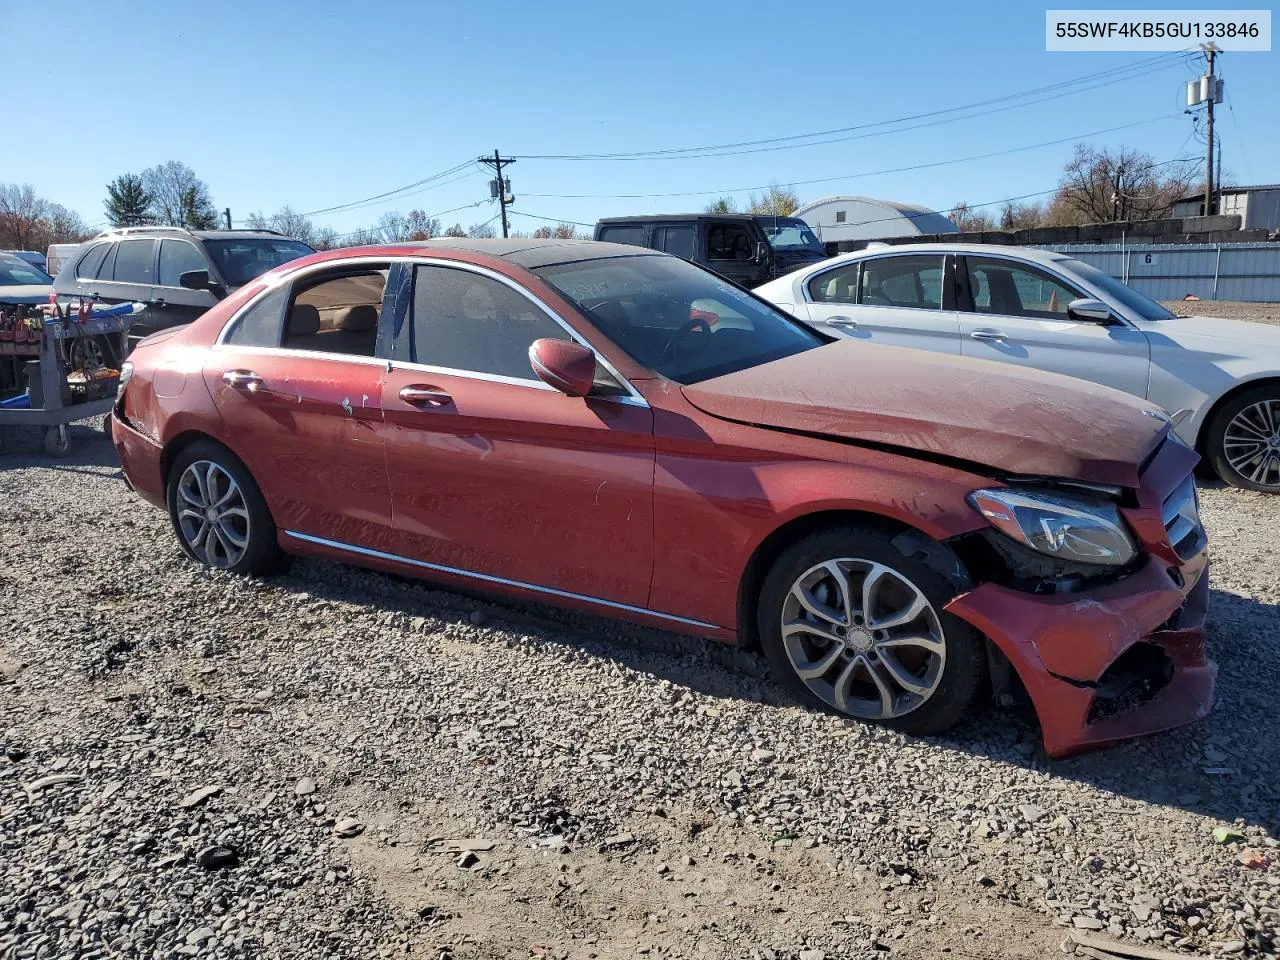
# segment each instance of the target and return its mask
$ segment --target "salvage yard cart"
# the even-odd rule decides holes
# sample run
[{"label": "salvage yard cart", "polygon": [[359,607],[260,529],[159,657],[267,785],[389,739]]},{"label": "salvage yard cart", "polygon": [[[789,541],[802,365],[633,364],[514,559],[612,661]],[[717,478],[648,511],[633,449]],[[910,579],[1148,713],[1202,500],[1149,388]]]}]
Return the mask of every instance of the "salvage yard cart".
[{"label": "salvage yard cart", "polygon": [[144,309],[142,304],[123,304],[107,308],[93,308],[81,303],[77,308],[58,305],[0,307],[0,399],[0,427],[26,425],[44,427],[44,449],[52,456],[66,456],[71,447],[68,423],[101,416],[104,430],[109,430],[110,412],[115,401],[121,365],[127,352],[127,333],[130,317]]}]

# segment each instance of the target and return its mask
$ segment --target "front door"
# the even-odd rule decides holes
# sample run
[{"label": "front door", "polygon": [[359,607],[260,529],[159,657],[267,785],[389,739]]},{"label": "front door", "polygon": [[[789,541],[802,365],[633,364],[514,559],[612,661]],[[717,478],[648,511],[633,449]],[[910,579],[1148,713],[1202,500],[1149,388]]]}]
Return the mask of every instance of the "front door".
[{"label": "front door", "polygon": [[387,268],[375,266],[362,269],[312,273],[264,297],[249,309],[211,355],[217,359],[205,374],[222,420],[228,442],[258,480],[279,531],[373,549],[384,547],[391,521],[391,501],[382,442],[381,380],[386,362],[376,359],[375,344]]},{"label": "front door", "polygon": [[528,361],[528,347],[539,338],[570,338],[567,329],[514,286],[489,274],[453,266],[418,265],[415,270],[409,316],[399,335],[409,338],[410,363],[395,362],[384,382],[385,439],[399,548],[390,551],[454,572],[637,607],[646,606],[653,565],[653,492],[654,452],[651,409],[610,387],[600,397],[572,398],[553,390],[536,377]]},{"label": "front door", "polygon": [[767,262],[761,263],[756,260],[757,246],[756,235],[751,228],[755,225],[749,219],[740,221],[716,219],[701,222],[701,246],[706,266],[718,274],[747,289],[753,288],[766,280],[769,266]]},{"label": "front door", "polygon": [[178,283],[182,274],[189,271],[208,270],[210,266],[194,244],[186,240],[165,238],[160,241],[157,280],[146,315],[154,329],[189,324],[218,302],[210,290],[195,290],[184,288]]},{"label": "front door", "polygon": [[967,269],[967,287],[961,319],[963,355],[1002,361],[1089,380],[1146,398],[1149,376],[1149,345],[1145,334],[1119,321],[1108,324],[1070,319],[1066,311],[1071,300],[1087,296],[1063,279],[1035,265],[1010,259],[969,255],[959,269]]},{"label": "front door", "polygon": [[956,354],[961,352],[959,319],[954,300],[954,284],[950,281],[952,266],[941,253],[882,256],[848,261],[809,279],[807,309],[814,324],[830,333],[870,342]]}]

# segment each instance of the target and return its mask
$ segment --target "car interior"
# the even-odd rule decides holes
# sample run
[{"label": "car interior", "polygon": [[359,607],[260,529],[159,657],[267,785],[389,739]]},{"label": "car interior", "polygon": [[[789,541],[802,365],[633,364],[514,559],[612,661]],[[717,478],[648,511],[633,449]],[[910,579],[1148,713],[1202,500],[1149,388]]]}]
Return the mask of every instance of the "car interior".
[{"label": "car interior", "polygon": [[326,279],[295,294],[287,316],[282,346],[286,348],[349,355],[372,356],[375,351],[378,322],[387,276],[386,269],[345,275]]}]

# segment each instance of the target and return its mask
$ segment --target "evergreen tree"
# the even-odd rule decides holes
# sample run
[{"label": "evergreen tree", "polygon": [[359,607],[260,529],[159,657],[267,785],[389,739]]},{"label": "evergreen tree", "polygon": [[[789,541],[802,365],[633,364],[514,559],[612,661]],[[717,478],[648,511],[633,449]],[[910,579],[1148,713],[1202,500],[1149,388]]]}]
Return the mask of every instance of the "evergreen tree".
[{"label": "evergreen tree", "polygon": [[153,201],[152,195],[145,189],[141,177],[127,172],[119,176],[107,185],[108,197],[104,204],[108,220],[115,227],[137,226],[149,223],[149,210]]}]

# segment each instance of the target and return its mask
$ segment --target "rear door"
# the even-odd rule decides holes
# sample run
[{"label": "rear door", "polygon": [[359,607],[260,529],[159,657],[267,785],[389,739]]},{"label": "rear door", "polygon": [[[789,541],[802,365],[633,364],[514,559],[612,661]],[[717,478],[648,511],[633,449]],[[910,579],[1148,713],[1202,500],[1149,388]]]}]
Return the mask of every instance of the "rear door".
[{"label": "rear door", "polygon": [[806,286],[806,306],[812,323],[831,334],[878,343],[956,354],[961,352],[959,318],[955,302],[953,257],[940,253],[877,256],[843,262],[810,278]]},{"label": "rear door", "polygon": [[691,222],[656,224],[652,228],[651,243],[653,249],[657,249],[692,262],[696,262],[696,224]]},{"label": "rear door", "polygon": [[1090,380],[1145,398],[1149,380],[1149,344],[1143,333],[1118,320],[1108,324],[1070,319],[1066,310],[1072,299],[1089,296],[1062,277],[1031,263],[1004,257],[967,255],[961,259],[962,331],[963,355],[1002,361]]},{"label": "rear door", "polygon": [[613,223],[603,225],[599,228],[597,240],[604,242],[611,242],[643,247],[650,247],[649,232],[645,223]]},{"label": "rear door", "polygon": [[280,532],[297,538],[328,541],[375,550],[385,548],[391,521],[391,503],[381,433],[381,380],[387,362],[377,356],[378,329],[389,264],[374,263],[312,271],[258,299],[237,320],[211,352],[215,360],[206,369],[206,380],[225,425],[225,438],[259,481]]}]

